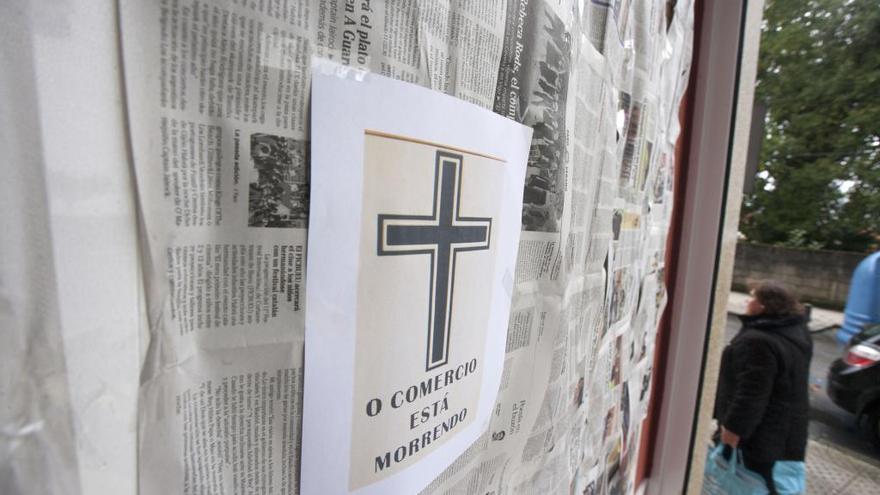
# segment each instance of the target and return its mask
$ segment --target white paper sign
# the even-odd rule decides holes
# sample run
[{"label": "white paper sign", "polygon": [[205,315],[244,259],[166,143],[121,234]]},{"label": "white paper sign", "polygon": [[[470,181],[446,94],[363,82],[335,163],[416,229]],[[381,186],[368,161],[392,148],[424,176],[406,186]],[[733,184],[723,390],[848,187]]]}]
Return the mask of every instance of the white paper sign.
[{"label": "white paper sign", "polygon": [[500,383],[521,218],[523,186],[531,129],[476,106],[435,91],[317,60],[313,66],[310,223],[307,265],[306,337],[301,494],[361,494],[416,493],[428,484],[486,430]]}]

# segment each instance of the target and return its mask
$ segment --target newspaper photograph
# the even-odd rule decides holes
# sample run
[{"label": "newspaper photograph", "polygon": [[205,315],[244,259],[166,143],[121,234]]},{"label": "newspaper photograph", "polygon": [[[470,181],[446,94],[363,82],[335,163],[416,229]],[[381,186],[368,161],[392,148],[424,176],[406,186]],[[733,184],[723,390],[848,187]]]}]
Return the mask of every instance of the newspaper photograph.
[{"label": "newspaper photograph", "polygon": [[560,15],[548,1],[513,0],[508,3],[506,18],[507,24],[495,95],[494,111],[533,128],[533,133],[523,199],[523,231],[559,232],[565,201],[565,169],[569,160],[568,137],[566,114],[571,72],[572,41],[570,32]]}]

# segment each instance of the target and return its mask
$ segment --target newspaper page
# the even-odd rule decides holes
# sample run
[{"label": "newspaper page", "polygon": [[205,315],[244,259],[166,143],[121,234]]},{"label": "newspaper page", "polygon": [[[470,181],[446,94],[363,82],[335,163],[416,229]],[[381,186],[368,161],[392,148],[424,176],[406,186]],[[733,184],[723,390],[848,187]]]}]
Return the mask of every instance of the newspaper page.
[{"label": "newspaper page", "polygon": [[478,105],[533,129],[524,183],[520,235],[500,386],[487,429],[421,493],[633,493],[641,425],[650,397],[654,337],[665,303],[665,241],[673,205],[674,147],[679,134],[678,109],[688,81],[693,27],[692,3],[637,0],[494,0],[485,2],[398,0],[316,0],[307,2],[224,0],[119,0],[121,38],[130,135],[141,219],[148,325],[144,330],[138,429],[140,493],[300,493],[307,232],[311,202],[310,60],[315,56],[435,90]]}]

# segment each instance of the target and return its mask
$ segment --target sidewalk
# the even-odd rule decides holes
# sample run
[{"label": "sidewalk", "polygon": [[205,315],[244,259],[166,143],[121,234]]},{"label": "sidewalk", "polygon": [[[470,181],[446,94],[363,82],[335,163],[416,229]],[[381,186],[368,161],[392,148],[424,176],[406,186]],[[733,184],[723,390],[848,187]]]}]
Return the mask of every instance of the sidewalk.
[{"label": "sidewalk", "polygon": [[[807,494],[850,495],[862,495],[868,493],[880,493],[880,468],[877,463],[866,462],[858,455],[829,443],[811,438],[808,443],[806,463],[807,471]],[[811,313],[810,330],[818,330],[843,323],[843,313],[814,307]],[[731,314],[744,314],[748,298],[747,294],[731,292],[728,302],[727,311]],[[814,335],[814,339],[826,333],[830,336],[833,331]]]},{"label": "sidewalk", "polygon": [[806,461],[807,473],[807,494],[850,495],[861,495],[880,492],[880,469],[830,445],[809,439],[808,444]]}]

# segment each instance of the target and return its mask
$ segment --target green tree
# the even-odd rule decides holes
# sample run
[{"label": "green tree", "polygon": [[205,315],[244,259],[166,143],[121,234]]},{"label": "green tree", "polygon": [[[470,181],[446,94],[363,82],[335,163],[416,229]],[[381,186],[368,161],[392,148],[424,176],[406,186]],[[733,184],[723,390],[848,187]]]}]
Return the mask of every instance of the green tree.
[{"label": "green tree", "polygon": [[863,251],[877,249],[880,244],[880,5],[874,0],[768,0],[762,30],[756,99],[766,104],[765,132],[754,192],[745,198],[740,229],[750,241],[807,247]]}]

